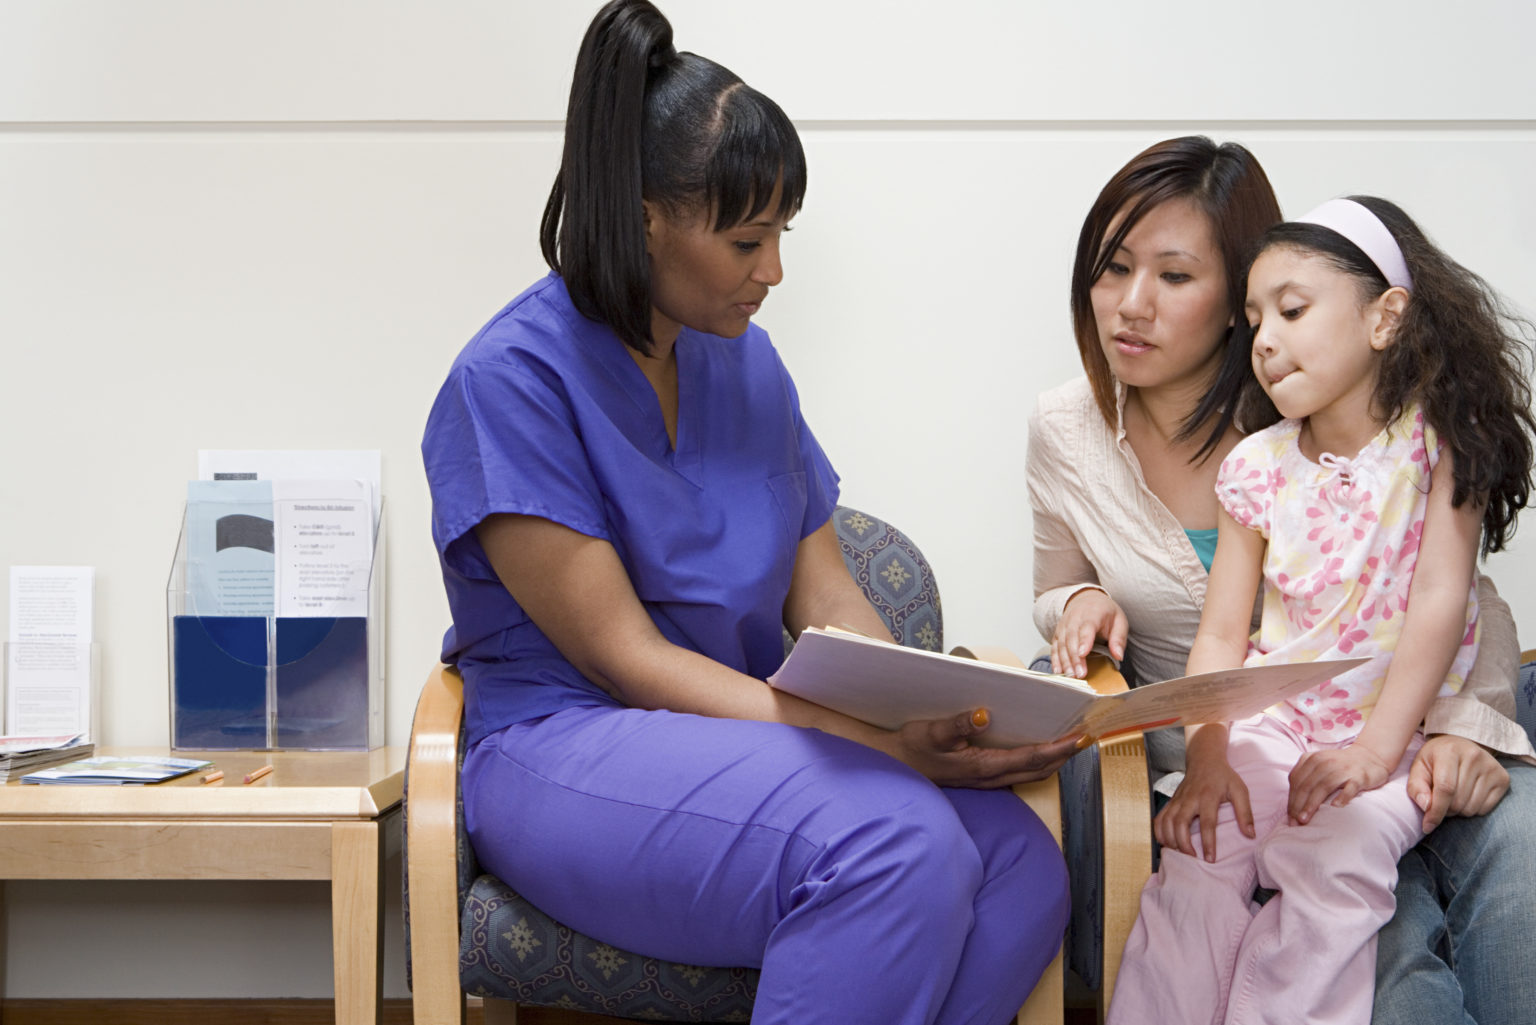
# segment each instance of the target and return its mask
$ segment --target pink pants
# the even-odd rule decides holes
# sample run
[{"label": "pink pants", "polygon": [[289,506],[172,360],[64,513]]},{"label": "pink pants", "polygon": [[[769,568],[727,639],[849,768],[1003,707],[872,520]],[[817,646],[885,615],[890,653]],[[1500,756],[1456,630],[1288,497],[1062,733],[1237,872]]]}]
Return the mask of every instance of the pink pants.
[{"label": "pink pants", "polygon": [[[1248,787],[1257,839],[1242,836],[1229,803],[1220,809],[1215,863],[1163,848],[1160,868],[1143,889],[1138,920],[1127,943],[1108,1017],[1108,1025],[1237,1025],[1290,1023],[1367,1025],[1371,1019],[1377,930],[1392,917],[1398,860],[1422,835],[1422,813],[1405,792],[1408,769],[1424,738],[1416,736],[1389,781],[1338,809],[1325,802],[1306,825],[1292,826],[1287,821],[1288,773],[1304,752],[1338,746],[1308,741],[1267,715],[1232,725],[1227,756]],[[1280,892],[1260,908],[1251,903],[1256,883]]]}]

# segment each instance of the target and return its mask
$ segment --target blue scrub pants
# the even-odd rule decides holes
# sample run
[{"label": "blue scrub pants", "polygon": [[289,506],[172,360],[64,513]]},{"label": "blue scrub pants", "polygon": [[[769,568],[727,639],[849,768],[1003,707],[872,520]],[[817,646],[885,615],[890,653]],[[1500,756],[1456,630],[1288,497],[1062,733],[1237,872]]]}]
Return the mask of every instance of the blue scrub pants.
[{"label": "blue scrub pants", "polygon": [[1509,792],[1487,816],[1448,818],[1405,854],[1400,863],[1396,914],[1378,936],[1376,1000],[1372,1020],[1377,1025],[1528,1025],[1536,1015],[1536,973],[1531,970],[1529,952],[1536,930],[1536,874],[1529,859],[1536,848],[1536,768],[1505,759],[1511,779]]},{"label": "blue scrub pants", "polygon": [[811,729],[617,707],[587,707],[512,726],[477,743],[466,756],[463,782],[467,828],[481,863],[553,917],[599,940],[649,956],[686,963],[759,967],[762,973],[753,1019],[755,1025],[825,1023],[999,1023],[1011,1019],[1061,944],[1067,911],[1067,879],[1061,854],[1040,821],[1012,792],[940,789],[903,765],[862,745]]}]

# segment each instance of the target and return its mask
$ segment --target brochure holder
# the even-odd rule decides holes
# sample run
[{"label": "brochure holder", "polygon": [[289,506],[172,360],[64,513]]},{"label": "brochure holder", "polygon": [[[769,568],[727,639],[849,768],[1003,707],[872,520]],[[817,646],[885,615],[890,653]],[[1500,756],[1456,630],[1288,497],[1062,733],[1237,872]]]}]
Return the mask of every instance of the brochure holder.
[{"label": "brochure holder", "polygon": [[36,641],[15,641],[4,644],[4,735],[51,736],[80,733],[86,743],[99,742],[101,653],[100,642],[60,643]]},{"label": "brochure holder", "polygon": [[185,514],[167,589],[170,683],[171,747],[180,750],[262,749],[367,750],[383,744],[385,524],[381,509],[367,580],[366,616],[217,616],[197,614],[188,592],[188,532]]}]

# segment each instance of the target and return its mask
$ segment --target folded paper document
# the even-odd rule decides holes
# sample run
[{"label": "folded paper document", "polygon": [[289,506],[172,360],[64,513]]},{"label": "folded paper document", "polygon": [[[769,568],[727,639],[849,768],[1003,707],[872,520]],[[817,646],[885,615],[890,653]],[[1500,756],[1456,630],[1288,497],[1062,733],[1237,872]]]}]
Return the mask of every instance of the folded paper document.
[{"label": "folded paper document", "polygon": [[1102,697],[1078,679],[906,647],[842,631],[811,628],[803,632],[782,667],[767,681],[774,687],[883,728],[894,729],[912,720],[949,718],[981,707],[988,710],[991,722],[979,743],[998,747],[1045,742],[1072,735],[1100,737],[1136,729],[1243,719],[1366,661],[1354,659],[1241,668],[1177,678]]}]

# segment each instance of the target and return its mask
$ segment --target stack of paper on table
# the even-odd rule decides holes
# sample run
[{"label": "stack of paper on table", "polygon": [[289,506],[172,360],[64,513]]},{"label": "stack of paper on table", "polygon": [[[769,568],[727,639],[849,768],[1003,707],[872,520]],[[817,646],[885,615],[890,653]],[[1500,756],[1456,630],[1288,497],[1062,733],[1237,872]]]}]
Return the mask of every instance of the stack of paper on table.
[{"label": "stack of paper on table", "polygon": [[977,743],[999,747],[1040,743],[1078,734],[1096,738],[1137,729],[1244,719],[1366,661],[1358,659],[1240,668],[1179,678],[1139,687],[1121,694],[1100,696],[1080,680],[906,647],[846,632],[811,628],[804,631],[781,668],[767,680],[774,687],[883,728],[895,729],[909,721],[947,718],[980,708],[989,710],[990,724]]},{"label": "stack of paper on table", "polygon": [[212,762],[205,760],[155,756],[130,756],[116,757],[99,756],[82,759],[31,773],[21,778],[23,784],[91,784],[102,785],[149,784],[179,777],[211,766]]},{"label": "stack of paper on table", "polygon": [[0,736],[0,782],[8,781],[12,776],[31,770],[90,755],[94,752],[94,745],[84,740],[81,733],[53,736]]}]

